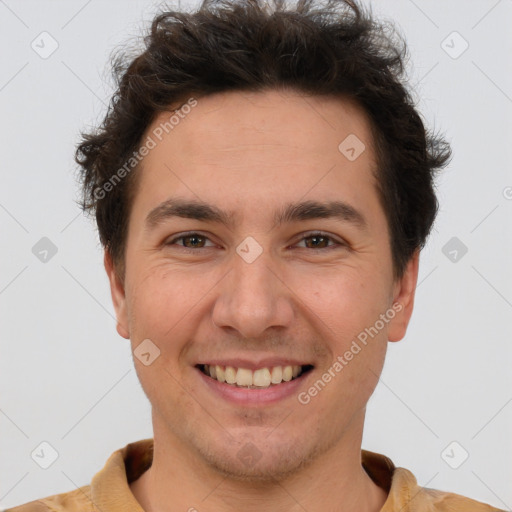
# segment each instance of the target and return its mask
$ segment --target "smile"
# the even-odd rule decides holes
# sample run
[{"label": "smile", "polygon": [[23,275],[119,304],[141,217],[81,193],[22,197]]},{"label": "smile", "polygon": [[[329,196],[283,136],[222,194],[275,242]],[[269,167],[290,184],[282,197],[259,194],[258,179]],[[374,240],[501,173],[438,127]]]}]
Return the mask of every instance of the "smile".
[{"label": "smile", "polygon": [[267,388],[280,385],[284,382],[288,382],[296,379],[311,370],[314,366],[308,365],[300,366],[296,365],[265,367],[254,370],[243,368],[238,368],[231,366],[226,366],[202,364],[197,366],[205,375],[219,382],[237,387],[249,389],[258,389]]}]

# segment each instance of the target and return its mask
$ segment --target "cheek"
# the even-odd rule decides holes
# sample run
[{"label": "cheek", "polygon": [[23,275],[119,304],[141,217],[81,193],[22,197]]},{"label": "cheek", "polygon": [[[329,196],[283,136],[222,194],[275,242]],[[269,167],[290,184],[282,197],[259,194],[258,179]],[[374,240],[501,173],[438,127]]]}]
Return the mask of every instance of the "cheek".
[{"label": "cheek", "polygon": [[362,406],[373,392],[382,369],[387,347],[387,323],[381,330],[372,330],[382,314],[388,309],[387,293],[383,283],[378,281],[378,274],[368,278],[369,273],[345,268],[343,272],[333,273],[327,278],[317,281],[323,283],[321,287],[312,284],[316,280],[306,279],[298,288],[298,295],[305,306],[317,334],[330,356],[322,369],[327,380],[334,374],[328,393],[332,393],[332,401],[337,404],[340,414],[345,414],[347,405]]},{"label": "cheek", "polygon": [[335,336],[344,343],[350,338],[356,336],[362,330],[375,322],[388,306],[388,292],[375,275],[366,269],[343,268],[321,273],[316,276],[310,274],[307,278],[303,276],[296,279],[293,289],[302,302],[323,324],[325,329],[332,329],[331,337]]},{"label": "cheek", "polygon": [[130,292],[129,308],[132,321],[132,330],[137,336],[150,338],[161,344],[165,341],[173,338],[174,330],[179,330],[180,335],[186,334],[187,325],[193,324],[193,322],[187,322],[187,318],[194,314],[194,310],[201,300],[205,292],[200,285],[188,276],[184,278],[179,271],[155,267],[146,269],[138,274],[136,283],[131,287]]}]

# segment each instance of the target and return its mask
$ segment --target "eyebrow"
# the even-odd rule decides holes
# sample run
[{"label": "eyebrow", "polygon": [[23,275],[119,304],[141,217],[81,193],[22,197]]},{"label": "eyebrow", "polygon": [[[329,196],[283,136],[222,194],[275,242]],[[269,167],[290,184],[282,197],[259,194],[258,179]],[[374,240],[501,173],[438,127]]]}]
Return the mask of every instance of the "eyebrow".
[{"label": "eyebrow", "polygon": [[[274,228],[283,224],[309,220],[334,218],[347,222],[363,230],[367,229],[368,224],[362,213],[346,202],[340,201],[331,201],[323,202],[310,200],[297,203],[289,203],[274,213]],[[222,224],[230,229],[234,228],[237,217],[234,212],[221,210],[217,206],[195,200],[186,200],[173,198],[165,201],[150,211],[146,218],[146,229],[151,230],[167,220],[175,217],[191,219]]]}]

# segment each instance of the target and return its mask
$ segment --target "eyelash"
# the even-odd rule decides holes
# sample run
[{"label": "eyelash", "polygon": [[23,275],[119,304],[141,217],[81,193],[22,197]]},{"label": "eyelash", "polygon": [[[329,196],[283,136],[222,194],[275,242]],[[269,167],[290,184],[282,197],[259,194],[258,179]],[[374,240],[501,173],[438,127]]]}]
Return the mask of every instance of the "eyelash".
[{"label": "eyelash", "polygon": [[[325,233],[318,231],[315,231],[304,234],[297,243],[301,242],[309,238],[318,237],[326,239],[335,244],[326,247],[320,248],[311,248],[303,247],[303,249],[308,249],[312,251],[318,250],[323,251],[337,248],[338,247],[345,247],[348,245],[345,243],[337,240],[333,237]],[[208,237],[200,233],[196,232],[190,232],[181,235],[170,240],[163,245],[168,246],[175,245],[177,241],[181,241],[186,238],[197,236],[211,241]],[[212,246],[193,248],[186,247],[181,245],[180,248],[187,252],[194,253],[199,249],[205,249]]]}]

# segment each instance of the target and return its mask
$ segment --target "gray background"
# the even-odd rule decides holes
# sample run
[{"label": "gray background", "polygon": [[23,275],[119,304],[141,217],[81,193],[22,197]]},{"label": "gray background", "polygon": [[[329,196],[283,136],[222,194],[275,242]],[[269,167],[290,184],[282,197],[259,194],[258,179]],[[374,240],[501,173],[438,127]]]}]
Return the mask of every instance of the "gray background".
[{"label": "gray background", "polygon": [[[73,153],[79,130],[100,121],[112,90],[107,59],[113,49],[139,34],[159,4],[142,0],[104,1],[26,1],[0,0],[0,77],[1,139],[0,206],[1,237],[0,306],[1,310],[0,411],[0,509],[88,484],[111,453],[129,442],[152,436],[149,405],[136,378],[128,342],[117,335],[101,252],[92,221],[83,217],[78,209]],[[396,464],[412,470],[421,485],[456,492],[510,510],[512,505],[512,437],[509,432],[512,425],[512,268],[512,188],[511,157],[512,77],[510,73],[512,1],[397,0],[371,3],[376,12],[400,25],[411,52],[410,83],[416,88],[419,105],[428,124],[447,133],[454,149],[454,160],[438,181],[441,210],[434,232],[422,256],[416,308],[406,339],[390,346],[381,382],[369,404],[363,447],[390,456]],[[30,455],[45,440],[59,453],[49,469],[42,469]],[[42,262],[31,250],[45,236],[58,248]],[[48,56],[53,44],[59,47]]]}]

